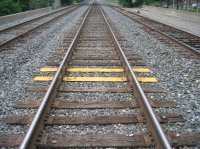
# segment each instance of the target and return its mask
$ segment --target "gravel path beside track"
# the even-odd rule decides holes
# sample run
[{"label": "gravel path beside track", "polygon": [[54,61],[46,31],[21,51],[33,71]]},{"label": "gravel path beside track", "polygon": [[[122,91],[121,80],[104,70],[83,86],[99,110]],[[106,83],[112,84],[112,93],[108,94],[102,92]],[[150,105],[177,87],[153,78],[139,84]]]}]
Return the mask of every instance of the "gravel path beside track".
[{"label": "gravel path beside track", "polygon": [[58,47],[64,36],[68,34],[74,27],[78,22],[78,20],[89,6],[83,6],[65,17],[65,18],[58,22],[53,24],[52,26],[44,31],[38,35],[34,35],[28,42],[23,43],[23,45],[19,45],[11,50],[2,51],[0,55],[0,115],[0,134],[5,133],[9,134],[10,133],[20,133],[24,131],[21,127],[17,126],[18,128],[11,126],[5,125],[3,119],[6,115],[10,115],[11,110],[13,114],[13,108],[12,106],[15,101],[26,99],[26,100],[31,99],[37,99],[43,95],[43,93],[37,94],[39,93],[26,93],[26,87],[33,84],[33,78],[38,74],[38,70],[43,66],[45,66],[47,61],[54,53],[55,48]]},{"label": "gravel path beside track", "polygon": [[160,86],[165,89],[166,93],[162,94],[154,95],[148,94],[148,97],[151,98],[161,100],[174,100],[178,105],[174,108],[170,108],[166,110],[161,109],[156,111],[156,112],[160,111],[164,113],[170,113],[177,112],[182,114],[186,120],[186,122],[181,124],[179,123],[171,124],[165,124],[169,131],[182,132],[195,132],[200,134],[199,122],[200,120],[200,99],[199,101],[200,93],[200,61],[195,59],[190,58],[179,52],[177,50],[175,47],[165,45],[144,31],[140,28],[141,26],[128,18],[106,6],[103,6],[104,9],[109,17],[115,25],[126,37],[133,45],[133,51],[143,56],[153,73],[153,76],[155,76],[161,81],[155,85]]},{"label": "gravel path beside track", "polygon": [[9,27],[22,23],[26,21],[32,20],[33,19],[44,15],[48,13],[39,13],[41,14],[37,14],[30,16],[28,16],[22,19],[12,21],[8,23],[0,25],[0,30],[2,30]]},{"label": "gravel path beside track", "polygon": [[[141,12],[140,15],[151,19],[168,25],[172,26],[185,31],[196,35],[199,36],[200,36],[200,22],[192,22],[188,20],[183,19],[179,17],[171,16],[166,15],[158,13],[151,11],[147,11],[139,9],[139,11]],[[133,9],[127,8],[126,10],[133,12],[136,12],[138,9]]]},{"label": "gravel path beside track", "polygon": [[46,12],[35,14],[31,16],[32,15],[27,16],[22,19],[20,19],[16,20],[16,19],[8,23],[2,24],[0,26],[0,30],[2,30],[9,27],[22,23],[33,19],[36,18],[38,18],[39,17],[55,11],[57,11],[64,8],[67,8],[69,6],[65,7],[64,7],[53,10],[49,12]]}]

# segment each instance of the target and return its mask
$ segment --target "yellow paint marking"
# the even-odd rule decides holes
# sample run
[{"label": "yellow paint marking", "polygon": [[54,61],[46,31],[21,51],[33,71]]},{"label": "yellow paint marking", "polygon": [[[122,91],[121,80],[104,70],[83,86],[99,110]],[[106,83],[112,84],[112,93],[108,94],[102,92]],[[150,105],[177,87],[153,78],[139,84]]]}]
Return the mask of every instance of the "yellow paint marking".
[{"label": "yellow paint marking", "polygon": [[[127,78],[125,77],[65,77],[64,76],[63,81],[72,82],[126,82],[127,80]],[[138,81],[144,83],[151,83],[158,82],[158,80],[156,78],[152,77],[137,77]],[[34,81],[49,81],[53,80],[53,77],[51,76],[38,76],[34,78]]]},{"label": "yellow paint marking", "polygon": [[[112,69],[114,68],[69,68],[65,71],[70,72],[88,72],[88,73],[92,72],[96,72],[109,73],[117,73],[124,72],[124,69],[120,68]],[[145,73],[149,73],[150,71],[150,69],[146,68],[133,68],[133,71],[136,72]],[[55,67],[53,68],[41,68],[40,71],[43,72],[55,72],[59,69]]]},{"label": "yellow paint marking", "polygon": [[78,81],[82,82],[86,81],[87,82],[123,82],[127,81],[127,78],[123,77],[64,77],[63,80],[66,81],[73,82],[73,81],[75,82],[77,81],[80,82]]},{"label": "yellow paint marking", "polygon": [[41,81],[43,82],[44,81],[49,81],[53,80],[53,77],[51,76],[38,76],[34,78],[34,81],[42,82]]},{"label": "yellow paint marking", "polygon": [[133,68],[134,73],[135,72],[146,73],[150,73],[150,69],[146,68]]},{"label": "yellow paint marking", "polygon": [[56,67],[52,67],[54,68],[50,67],[52,68],[42,68],[41,67],[40,72],[55,72],[59,69]]},{"label": "yellow paint marking", "polygon": [[153,77],[137,77],[138,81],[142,83],[155,83],[159,81],[155,78]]}]

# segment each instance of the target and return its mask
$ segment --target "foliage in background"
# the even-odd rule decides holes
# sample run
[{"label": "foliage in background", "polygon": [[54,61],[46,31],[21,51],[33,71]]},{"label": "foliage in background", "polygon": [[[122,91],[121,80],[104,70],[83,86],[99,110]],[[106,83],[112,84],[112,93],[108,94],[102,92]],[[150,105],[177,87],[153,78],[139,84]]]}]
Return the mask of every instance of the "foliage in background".
[{"label": "foliage in background", "polygon": [[118,5],[118,0],[106,0],[110,3],[117,3]]},{"label": "foliage in background", "polygon": [[0,0],[0,16],[7,15],[14,13],[16,13],[21,12],[21,8],[18,3],[17,3],[12,0]]},{"label": "foliage in background", "polygon": [[[0,16],[7,15],[20,12],[23,11],[33,10],[36,9],[41,8],[53,6],[51,5],[53,4],[55,0],[0,0]],[[85,0],[61,0],[64,5],[70,5],[70,4],[83,2]]]},{"label": "foliage in background", "polygon": [[[196,4],[200,3],[200,0],[174,0],[174,6],[177,10],[179,9],[187,11],[196,12],[197,12],[197,8],[195,11],[195,8],[191,6],[193,5],[191,4]],[[145,5],[148,5],[157,7],[172,8],[173,8],[173,0],[144,0]]]},{"label": "foliage in background", "polygon": [[0,16],[7,15],[20,12],[23,11],[33,10],[36,9],[46,7],[52,6],[52,5],[54,1],[55,0],[0,0]]},{"label": "foliage in background", "polygon": [[136,2],[134,3],[132,3],[132,7],[141,7],[142,6],[144,1],[142,0],[136,0]]},{"label": "foliage in background", "polygon": [[61,0],[62,4],[67,5],[73,4],[74,2],[74,0]]},{"label": "foliage in background", "polygon": [[71,4],[83,2],[85,0],[61,0],[62,4],[65,5],[70,5]]},{"label": "foliage in background", "polygon": [[76,0],[77,3],[83,2],[85,0]]},{"label": "foliage in background", "polygon": [[143,0],[136,0],[135,3],[132,3],[132,0],[118,0],[119,4],[126,7],[138,7],[142,5],[143,4]]}]

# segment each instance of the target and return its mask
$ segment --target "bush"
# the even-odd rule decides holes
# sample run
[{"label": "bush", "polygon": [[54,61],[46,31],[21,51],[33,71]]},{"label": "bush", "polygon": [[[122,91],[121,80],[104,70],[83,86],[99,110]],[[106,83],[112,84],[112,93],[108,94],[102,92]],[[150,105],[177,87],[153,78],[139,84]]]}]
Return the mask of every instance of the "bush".
[{"label": "bush", "polygon": [[136,0],[136,2],[134,3],[132,3],[132,0],[119,0],[119,4],[124,6],[127,7],[138,7],[142,5],[143,4],[143,0]]},{"label": "bush", "polygon": [[145,4],[145,5],[149,5],[155,2],[153,1],[155,0],[144,0]]},{"label": "bush", "polygon": [[61,0],[62,4],[69,5],[74,3],[74,0]]},{"label": "bush", "polygon": [[85,0],[76,0],[77,3],[80,3],[84,1]]},{"label": "bush", "polygon": [[52,5],[54,1],[55,0],[40,0],[39,3],[40,1],[40,6],[41,8],[46,7],[52,6]]},{"label": "bush", "polygon": [[149,4],[151,6],[160,7],[160,3],[158,2],[154,2]]},{"label": "bush", "polygon": [[21,8],[18,3],[17,3],[12,0],[0,0],[0,16],[7,15],[15,13],[21,12]]},{"label": "bush", "polygon": [[143,2],[143,0],[136,0],[136,2],[132,4],[132,7],[138,7],[142,6]]},{"label": "bush", "polygon": [[119,4],[126,7],[131,7],[132,1],[133,0],[119,0]]}]

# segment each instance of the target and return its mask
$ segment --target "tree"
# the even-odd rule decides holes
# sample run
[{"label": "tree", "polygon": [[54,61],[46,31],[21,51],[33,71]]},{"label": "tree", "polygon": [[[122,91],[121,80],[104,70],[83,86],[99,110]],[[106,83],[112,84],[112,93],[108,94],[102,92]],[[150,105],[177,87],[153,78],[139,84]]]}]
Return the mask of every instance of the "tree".
[{"label": "tree", "polygon": [[182,0],[177,0],[177,11],[179,9],[180,5],[182,2]]},{"label": "tree", "polygon": [[54,1],[55,0],[40,0],[40,7],[47,7],[52,6],[52,5]]},{"label": "tree", "polygon": [[75,1],[73,0],[61,0],[62,4],[67,5],[69,5],[73,3]]},{"label": "tree", "polygon": [[142,5],[143,1],[144,0],[137,0],[133,3],[132,4],[132,0],[117,0],[120,2],[118,3],[126,7],[137,7],[141,5]]},{"label": "tree", "polygon": [[168,9],[171,1],[172,0],[166,0],[167,6]]},{"label": "tree", "polygon": [[76,0],[77,3],[83,2],[85,0]]},{"label": "tree", "polygon": [[132,0],[119,0],[119,4],[120,4],[126,7],[130,7],[132,3]]},{"label": "tree", "polygon": [[12,14],[15,13],[21,12],[21,7],[18,5],[20,4],[18,4],[12,0],[0,0],[0,14],[1,16],[6,15]]},{"label": "tree", "polygon": [[30,0],[18,0],[20,7],[21,5],[22,11],[24,11],[30,10]]}]

